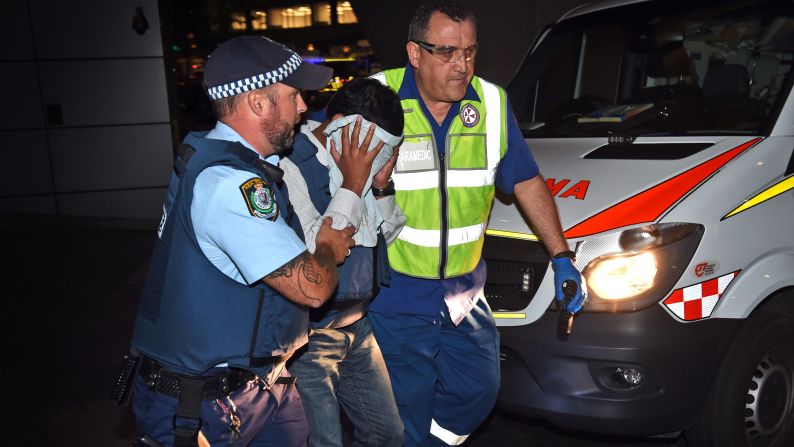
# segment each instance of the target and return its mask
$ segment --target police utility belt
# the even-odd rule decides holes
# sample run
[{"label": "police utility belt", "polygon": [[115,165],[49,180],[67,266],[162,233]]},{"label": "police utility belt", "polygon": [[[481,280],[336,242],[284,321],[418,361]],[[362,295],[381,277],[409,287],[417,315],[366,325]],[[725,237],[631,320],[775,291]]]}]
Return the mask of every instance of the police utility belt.
[{"label": "police utility belt", "polygon": [[249,381],[257,380],[262,388],[266,389],[275,384],[292,384],[296,381],[294,377],[280,377],[286,357],[279,356],[257,359],[262,366],[272,365],[272,370],[267,377],[259,378],[252,372],[246,370],[230,368],[216,374],[205,376],[193,376],[176,373],[163,368],[160,364],[151,358],[131,353],[124,357],[124,363],[113,393],[112,400],[115,405],[127,405],[132,391],[132,385],[137,375],[141,376],[147,386],[151,391],[177,398],[182,394],[183,390],[188,390],[201,400],[214,400],[224,397],[237,390]]},{"label": "police utility belt", "polygon": [[[148,388],[154,392],[178,398],[185,388],[201,389],[201,400],[214,400],[222,398],[237,390],[249,381],[258,380],[260,387],[267,389],[274,384],[292,384],[296,381],[294,377],[279,377],[283,364],[282,357],[273,357],[269,359],[274,368],[266,378],[259,378],[252,372],[240,369],[231,369],[215,375],[207,376],[188,376],[174,373],[162,368],[157,362],[144,356],[141,364],[140,373]],[[193,387],[186,384],[193,381]]]},{"label": "police utility belt", "polygon": [[135,378],[139,374],[151,391],[173,397],[178,400],[175,415],[173,419],[174,431],[174,447],[197,446],[198,433],[202,424],[201,415],[201,401],[214,400],[227,396],[252,380],[258,380],[261,389],[268,389],[274,384],[294,384],[295,377],[280,377],[287,356],[256,358],[258,367],[272,366],[271,371],[266,378],[260,378],[250,371],[229,368],[220,373],[206,376],[194,376],[180,374],[166,370],[154,360],[132,351],[125,356],[121,371],[113,391],[112,400],[115,405],[128,405]]},{"label": "police utility belt", "polygon": [[249,371],[239,370],[231,370],[214,376],[189,378],[165,370],[154,360],[147,358],[143,358],[140,370],[140,374],[144,380],[146,385],[151,391],[177,398],[185,387],[185,381],[189,380],[199,382],[197,388],[201,388],[201,400],[213,400],[221,398],[240,388],[245,383],[254,379],[255,375]]}]

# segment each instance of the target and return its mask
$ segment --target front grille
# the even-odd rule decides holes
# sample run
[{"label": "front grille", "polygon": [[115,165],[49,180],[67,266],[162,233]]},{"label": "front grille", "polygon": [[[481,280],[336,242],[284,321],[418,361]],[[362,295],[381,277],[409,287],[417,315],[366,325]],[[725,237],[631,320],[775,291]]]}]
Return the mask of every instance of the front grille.
[{"label": "front grille", "polygon": [[[544,276],[548,266],[549,258],[541,242],[491,236],[486,236],[483,251],[483,256],[487,264],[487,277],[485,287],[485,296],[492,309],[496,311],[511,311],[522,310],[529,304]],[[523,290],[525,276],[528,280],[526,290]]]}]

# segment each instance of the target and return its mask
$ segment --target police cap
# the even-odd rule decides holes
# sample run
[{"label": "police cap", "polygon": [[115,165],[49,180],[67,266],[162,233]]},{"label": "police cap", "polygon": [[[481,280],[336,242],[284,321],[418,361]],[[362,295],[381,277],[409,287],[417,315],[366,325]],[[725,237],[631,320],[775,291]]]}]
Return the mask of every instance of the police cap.
[{"label": "police cap", "polygon": [[232,96],[280,82],[298,89],[315,90],[322,88],[330,81],[333,71],[330,67],[311,64],[303,61],[299,55],[285,46],[263,36],[243,36],[233,38],[223,43],[212,52],[206,64],[204,74],[204,84],[207,89],[210,99],[215,100]]}]

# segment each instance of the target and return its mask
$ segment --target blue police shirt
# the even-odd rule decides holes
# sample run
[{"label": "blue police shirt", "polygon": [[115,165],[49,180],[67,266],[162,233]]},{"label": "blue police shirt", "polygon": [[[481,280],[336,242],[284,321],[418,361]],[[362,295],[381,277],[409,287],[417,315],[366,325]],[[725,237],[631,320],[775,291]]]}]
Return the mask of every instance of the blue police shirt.
[{"label": "blue police shirt", "polygon": [[[484,285],[485,262],[481,259],[473,272],[459,277],[440,280],[416,278],[391,270],[391,283],[389,287],[382,287],[379,293],[370,306],[370,311],[382,313],[418,315],[432,317],[438,316],[443,304],[444,290],[463,290]],[[508,99],[507,108],[507,136],[508,148],[497,169],[495,185],[499,190],[507,194],[513,194],[515,185],[534,177],[539,174],[539,169],[531,154],[519,129]],[[458,117],[460,109],[460,102],[452,104],[443,122],[439,125],[430,113],[417,88],[413,68],[408,64],[398,95],[401,99],[417,99],[434,133],[435,141],[446,141],[446,135],[454,119]],[[479,96],[470,83],[463,99],[480,101]],[[442,154],[446,149],[442,144],[436,149]]]},{"label": "blue police shirt", "polygon": [[[202,252],[218,269],[231,278],[241,283],[250,285],[296,257],[306,250],[304,243],[280,215],[275,221],[252,216],[246,204],[245,197],[240,187],[249,180],[257,176],[251,172],[238,170],[228,166],[211,166],[198,175],[194,187],[194,196],[191,206],[191,217],[197,239]],[[237,142],[254,151],[252,146],[230,127],[218,121],[215,128],[207,134],[207,138]],[[272,155],[265,160],[274,165],[278,163],[278,155]]]}]

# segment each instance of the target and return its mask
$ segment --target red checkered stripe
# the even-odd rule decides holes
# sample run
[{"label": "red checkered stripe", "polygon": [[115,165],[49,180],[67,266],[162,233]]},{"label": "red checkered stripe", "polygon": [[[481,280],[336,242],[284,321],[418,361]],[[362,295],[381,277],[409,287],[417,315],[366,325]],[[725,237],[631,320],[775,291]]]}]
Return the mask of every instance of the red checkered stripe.
[{"label": "red checkered stripe", "polygon": [[722,294],[727,287],[738,274],[740,269],[731,273],[696,284],[674,290],[662,303],[675,315],[679,318],[685,321],[693,321],[708,318],[711,314]]}]

